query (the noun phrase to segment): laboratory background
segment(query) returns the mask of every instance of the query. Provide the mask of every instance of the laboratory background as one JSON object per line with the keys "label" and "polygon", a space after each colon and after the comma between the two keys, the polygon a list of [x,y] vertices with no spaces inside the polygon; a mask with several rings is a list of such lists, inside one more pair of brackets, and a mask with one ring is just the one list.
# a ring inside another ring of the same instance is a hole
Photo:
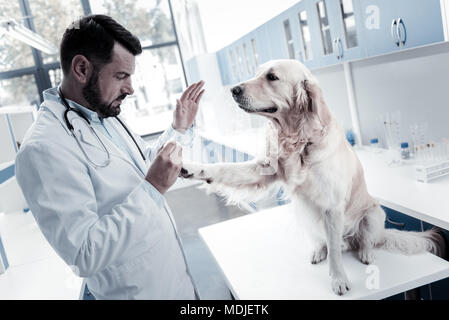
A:
{"label": "laboratory background", "polygon": [[[140,39],[143,51],[136,59],[136,71],[132,79],[135,93],[127,98],[122,108],[122,115],[130,129],[151,144],[171,123],[176,101],[190,84],[203,80],[206,88],[195,123],[195,137],[191,148],[183,148],[183,159],[208,163],[250,161],[263,149],[266,118],[248,114],[238,108],[229,90],[237,84],[253,78],[259,66],[274,59],[292,59],[302,61],[319,81],[326,102],[361,161],[369,193],[378,200],[387,215],[385,226],[401,230],[424,231],[436,226],[444,230],[449,240],[449,25],[449,0],[226,0],[67,0],[0,0],[0,299],[94,299],[85,284],[49,245],[36,223],[15,178],[15,158],[27,131],[35,120],[46,89],[58,86],[62,78],[58,47],[65,29],[74,21],[89,14],[105,14],[111,16]],[[358,285],[342,298],[330,291],[327,268],[310,270],[311,265],[285,268],[296,263],[296,228],[286,219],[273,220],[272,215],[283,217],[291,202],[282,188],[271,190],[262,198],[230,205],[219,195],[202,190],[199,182],[179,178],[165,196],[174,216],[190,270],[201,299],[390,299],[449,300],[449,262],[430,254],[411,257],[396,255],[381,255],[372,268],[346,260],[348,274]]]}

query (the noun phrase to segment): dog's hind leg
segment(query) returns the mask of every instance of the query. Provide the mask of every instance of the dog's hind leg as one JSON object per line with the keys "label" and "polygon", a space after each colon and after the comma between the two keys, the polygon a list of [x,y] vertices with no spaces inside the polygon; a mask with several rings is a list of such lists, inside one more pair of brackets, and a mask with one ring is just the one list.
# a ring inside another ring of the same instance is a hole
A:
{"label": "dog's hind leg", "polygon": [[350,284],[343,267],[342,261],[343,227],[344,229],[343,216],[343,212],[338,210],[326,210],[324,214],[324,224],[326,232],[330,275],[332,280],[332,287],[334,292],[339,295],[343,295],[350,290]]}

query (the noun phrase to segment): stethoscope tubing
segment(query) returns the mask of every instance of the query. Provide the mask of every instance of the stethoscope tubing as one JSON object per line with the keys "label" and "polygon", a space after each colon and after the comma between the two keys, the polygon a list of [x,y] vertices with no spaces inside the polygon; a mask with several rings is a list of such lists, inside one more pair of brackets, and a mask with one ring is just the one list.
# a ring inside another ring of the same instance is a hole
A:
{"label": "stethoscope tubing", "polygon": [[[90,122],[85,115],[78,110],[71,107],[68,103],[65,97],[58,88],[58,93],[66,109],[64,112],[64,119],[67,127],[70,131],[72,136],[73,136],[85,157],[88,161],[96,167],[100,167],[101,168],[105,167],[109,165],[111,160],[110,153],[102,141],[93,128]],[[91,132],[94,135],[101,145],[103,150],[107,153],[107,160],[101,164],[97,164],[90,159],[75,134],[73,126],[70,122],[68,118],[68,114],[70,111],[74,112],[81,118],[85,121]],[[146,159],[141,149],[137,143],[135,139],[129,130],[123,122],[117,117],[115,117],[125,130],[132,140],[136,146],[145,163]]]}

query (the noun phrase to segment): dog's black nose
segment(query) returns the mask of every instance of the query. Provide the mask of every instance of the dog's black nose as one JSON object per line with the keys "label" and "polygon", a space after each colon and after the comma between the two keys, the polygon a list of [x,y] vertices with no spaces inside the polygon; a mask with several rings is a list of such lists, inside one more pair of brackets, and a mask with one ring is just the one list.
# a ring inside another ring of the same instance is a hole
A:
{"label": "dog's black nose", "polygon": [[242,95],[243,94],[243,90],[242,87],[238,86],[237,86],[233,88],[232,87],[231,91],[233,95],[233,96],[237,97]]}

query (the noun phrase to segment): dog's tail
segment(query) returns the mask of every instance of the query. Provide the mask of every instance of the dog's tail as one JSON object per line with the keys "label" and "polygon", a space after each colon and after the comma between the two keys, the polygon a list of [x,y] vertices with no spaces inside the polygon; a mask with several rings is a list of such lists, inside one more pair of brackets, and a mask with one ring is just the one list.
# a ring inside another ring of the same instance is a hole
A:
{"label": "dog's tail", "polygon": [[444,234],[439,228],[433,228],[424,232],[403,231],[392,229],[384,229],[383,234],[380,240],[377,244],[377,248],[382,248],[393,251],[399,251],[408,255],[426,252],[427,251],[441,257],[446,257],[448,248]]}

